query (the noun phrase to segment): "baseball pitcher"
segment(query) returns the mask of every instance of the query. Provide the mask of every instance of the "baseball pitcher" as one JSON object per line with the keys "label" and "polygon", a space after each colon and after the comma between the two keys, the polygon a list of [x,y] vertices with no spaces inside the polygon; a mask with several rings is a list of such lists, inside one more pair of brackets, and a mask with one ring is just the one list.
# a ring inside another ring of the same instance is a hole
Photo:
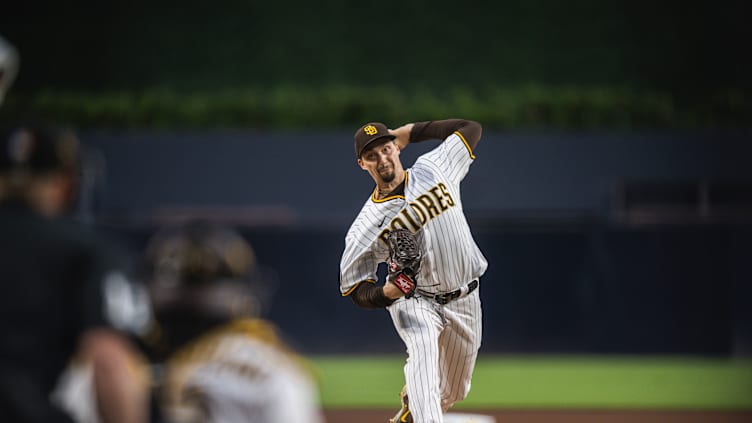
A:
{"label": "baseball pitcher", "polygon": [[[483,131],[478,122],[460,119],[410,123],[393,130],[378,122],[365,123],[354,135],[357,164],[372,177],[376,186],[348,231],[340,266],[340,288],[342,296],[349,296],[359,306],[366,308],[387,308],[397,331],[407,348],[408,357],[404,369],[406,385],[401,394],[402,406],[391,422],[443,422],[443,415],[454,403],[465,398],[469,391],[472,374],[481,340],[481,307],[479,295],[479,279],[487,269],[487,262],[474,240],[464,214],[460,194],[460,185],[475,157],[474,152]],[[399,154],[408,144],[431,139],[444,140],[436,148],[419,157],[411,168],[404,169]],[[388,275],[384,284],[377,283],[378,264],[387,263]]]}

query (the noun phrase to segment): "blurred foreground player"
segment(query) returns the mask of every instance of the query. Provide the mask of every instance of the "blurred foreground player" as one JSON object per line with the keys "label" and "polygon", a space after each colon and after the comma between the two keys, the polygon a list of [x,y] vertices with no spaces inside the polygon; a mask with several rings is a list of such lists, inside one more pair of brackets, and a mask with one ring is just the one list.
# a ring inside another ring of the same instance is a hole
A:
{"label": "blurred foreground player", "polygon": [[202,422],[317,423],[322,421],[317,402],[317,391],[311,374],[302,359],[282,344],[275,329],[270,323],[257,318],[261,302],[254,287],[256,258],[251,246],[237,232],[225,227],[202,221],[195,221],[175,227],[165,228],[154,236],[147,247],[148,285],[155,311],[157,325],[149,339],[154,348],[154,361],[162,364],[158,379],[160,385],[156,394],[164,420],[173,423]]}
{"label": "blurred foreground player", "polygon": [[0,146],[0,309],[2,313],[0,326],[0,422],[68,422],[72,419],[51,401],[51,393],[71,357],[75,355],[90,364],[94,405],[102,422],[143,422],[147,420],[148,385],[136,370],[137,355],[128,334],[138,332],[149,319],[148,302],[129,278],[129,274],[121,256],[117,255],[92,232],[64,218],[75,192],[79,141],[74,135],[35,128],[20,128],[4,137]]}
{"label": "blurred foreground player", "polygon": [[0,35],[0,106],[3,103],[6,93],[10,88],[15,79],[18,69],[19,60],[17,51],[14,46],[2,37]]}

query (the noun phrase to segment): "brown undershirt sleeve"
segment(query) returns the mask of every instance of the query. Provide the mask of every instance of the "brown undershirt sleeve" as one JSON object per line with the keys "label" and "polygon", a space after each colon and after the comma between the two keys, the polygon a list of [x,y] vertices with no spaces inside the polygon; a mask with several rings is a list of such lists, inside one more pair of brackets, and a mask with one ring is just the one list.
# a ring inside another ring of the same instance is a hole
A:
{"label": "brown undershirt sleeve", "polygon": [[390,299],[384,295],[383,290],[381,285],[377,285],[373,283],[364,282],[359,284],[355,290],[350,295],[350,296],[355,304],[362,308],[375,309],[383,308],[392,304],[395,300]]}
{"label": "brown undershirt sleeve", "polygon": [[419,142],[432,139],[444,139],[456,131],[460,132],[467,142],[471,149],[475,149],[482,135],[482,127],[478,122],[462,119],[448,119],[442,120],[415,122],[410,134],[410,142]]}

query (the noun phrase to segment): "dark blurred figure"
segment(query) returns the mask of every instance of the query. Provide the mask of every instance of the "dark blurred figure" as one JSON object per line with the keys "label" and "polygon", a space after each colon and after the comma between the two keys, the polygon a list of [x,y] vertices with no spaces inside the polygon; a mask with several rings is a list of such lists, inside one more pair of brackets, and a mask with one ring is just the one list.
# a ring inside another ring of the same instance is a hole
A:
{"label": "dark blurred figure", "polygon": [[1,36],[0,37],[0,106],[3,103],[6,93],[10,88],[15,79],[18,70],[19,58],[15,47]]}
{"label": "dark blurred figure", "polygon": [[322,419],[318,406],[318,394],[311,372],[304,360],[284,345],[273,324],[258,317],[269,296],[264,293],[271,283],[261,270],[252,247],[239,233],[227,227],[204,221],[192,221],[181,225],[164,228],[151,239],[147,247],[148,286],[158,326],[153,327],[148,342],[153,348],[153,358],[156,363],[159,384],[157,396],[163,419],[171,423],[203,422],[288,423],[320,423]]}
{"label": "dark blurred figure", "polygon": [[0,422],[70,422],[72,418],[51,398],[51,394],[72,357],[88,366],[94,406],[100,422],[142,422],[147,419],[148,401],[148,380],[145,372],[139,373],[139,360],[128,334],[136,334],[146,327],[150,318],[149,305],[146,290],[133,283],[125,258],[90,230],[64,217],[74,197],[78,170],[78,140],[73,133],[26,127],[17,129],[2,138],[0,145],[0,314]]}

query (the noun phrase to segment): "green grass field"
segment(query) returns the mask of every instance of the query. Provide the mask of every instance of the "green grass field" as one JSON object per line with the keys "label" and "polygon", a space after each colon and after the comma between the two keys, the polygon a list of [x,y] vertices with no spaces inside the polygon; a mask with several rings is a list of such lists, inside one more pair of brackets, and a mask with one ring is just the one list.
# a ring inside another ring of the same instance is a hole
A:
{"label": "green grass field", "polygon": [[[483,356],[478,361],[474,375],[471,393],[457,408],[530,408],[613,409],[617,408],[654,409],[706,409],[729,410],[752,409],[752,360],[714,359],[679,357],[654,357],[550,356]],[[322,405],[326,408],[369,408],[394,407],[403,383],[403,356],[316,356],[311,359],[320,379]]]}

